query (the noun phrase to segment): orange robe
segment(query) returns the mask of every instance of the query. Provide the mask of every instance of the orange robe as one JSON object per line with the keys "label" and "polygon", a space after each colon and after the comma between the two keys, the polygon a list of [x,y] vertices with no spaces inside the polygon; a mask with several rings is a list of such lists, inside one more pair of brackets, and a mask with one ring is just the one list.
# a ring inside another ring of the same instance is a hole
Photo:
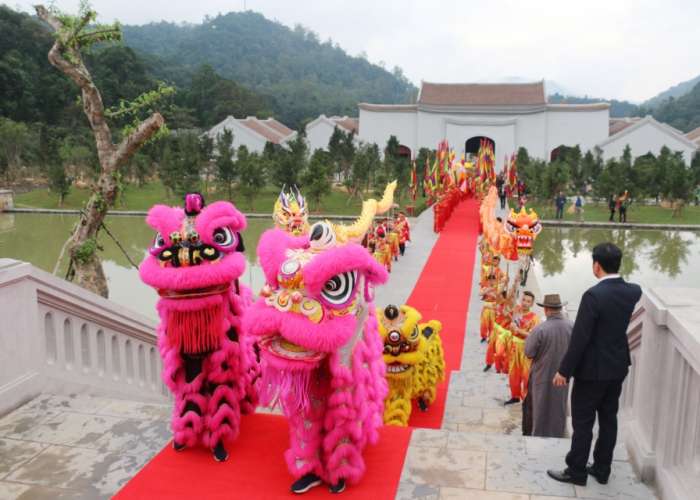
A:
{"label": "orange robe", "polygon": [[525,333],[513,331],[508,374],[512,398],[524,399],[527,394],[527,388],[531,361],[525,356],[524,347],[527,336],[539,323],[539,317],[532,311],[523,314],[516,311],[514,321]]}

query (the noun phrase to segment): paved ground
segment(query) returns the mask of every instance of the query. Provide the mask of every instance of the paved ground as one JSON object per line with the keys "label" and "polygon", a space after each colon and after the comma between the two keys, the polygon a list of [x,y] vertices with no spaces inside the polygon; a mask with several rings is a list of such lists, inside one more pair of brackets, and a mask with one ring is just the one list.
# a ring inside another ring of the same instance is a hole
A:
{"label": "paved ground", "polygon": [[[544,471],[549,467],[561,467],[569,443],[567,439],[523,438],[520,434],[520,406],[504,408],[502,402],[509,397],[505,375],[482,372],[485,346],[478,342],[479,297],[472,293],[461,371],[452,372],[443,430],[414,430],[399,489],[397,499],[558,500],[574,497],[596,499],[654,499],[653,492],[638,482],[623,447],[619,447],[610,483],[604,487],[592,481],[584,488],[557,483],[547,478]],[[108,499],[169,441],[169,406],[79,395],[65,396],[43,395],[0,419],[0,499]],[[432,233],[432,220],[429,211],[416,221],[413,228],[414,242],[394,269],[389,285],[377,292],[377,304],[403,303],[410,293],[436,238]],[[537,283],[528,283],[529,287],[537,289]]]}

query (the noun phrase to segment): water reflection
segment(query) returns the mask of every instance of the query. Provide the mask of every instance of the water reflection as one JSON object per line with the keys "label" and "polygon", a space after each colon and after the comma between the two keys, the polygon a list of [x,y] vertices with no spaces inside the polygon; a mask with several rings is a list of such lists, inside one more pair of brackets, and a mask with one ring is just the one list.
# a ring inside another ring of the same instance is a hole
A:
{"label": "water reflection", "polygon": [[621,273],[627,280],[634,281],[647,288],[662,286],[697,286],[697,277],[700,273],[700,233],[688,231],[670,231],[586,228],[546,228],[537,239],[534,254],[536,265],[535,269],[543,292],[560,293],[567,295],[567,299],[576,307],[583,291],[595,283],[591,268],[591,251],[594,245],[610,240],[623,250]]}
{"label": "water reflection", "polygon": [[[31,214],[0,214],[0,256],[29,262],[51,273],[61,248],[77,220],[77,216],[65,215]],[[150,317],[155,317],[156,293],[140,281],[137,271],[118,247],[107,234],[101,231],[99,239],[104,268],[110,291],[110,299]],[[124,248],[131,259],[138,264],[143,259],[155,233],[145,224],[143,217],[130,217],[118,216],[106,218],[105,224]],[[256,264],[255,252],[258,240],[263,231],[271,226],[271,221],[264,219],[250,219],[246,230],[243,234],[248,267],[241,281],[257,292],[264,282],[262,271]],[[62,277],[65,273],[65,263],[59,274]]]}

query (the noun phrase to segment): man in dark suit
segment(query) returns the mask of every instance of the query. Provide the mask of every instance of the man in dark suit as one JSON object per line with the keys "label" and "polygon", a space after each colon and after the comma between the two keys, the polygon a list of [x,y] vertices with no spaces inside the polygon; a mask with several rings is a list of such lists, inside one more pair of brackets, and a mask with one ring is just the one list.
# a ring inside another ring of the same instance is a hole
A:
{"label": "man in dark suit", "polygon": [[[617,436],[617,414],[622,386],[631,362],[626,332],[634,309],[641,296],[641,289],[638,285],[625,282],[618,274],[622,257],[622,251],[612,243],[601,243],[593,249],[593,272],[600,282],[586,291],[581,300],[568,349],[553,380],[554,386],[565,386],[571,377],[575,379],[571,397],[571,407],[573,430],[571,448],[566,458],[567,468],[562,471],[547,470],[548,475],[558,481],[585,486],[589,473],[601,484],[606,484],[610,473]],[[598,418],[599,433],[593,453],[594,463],[587,466],[596,414]]]}

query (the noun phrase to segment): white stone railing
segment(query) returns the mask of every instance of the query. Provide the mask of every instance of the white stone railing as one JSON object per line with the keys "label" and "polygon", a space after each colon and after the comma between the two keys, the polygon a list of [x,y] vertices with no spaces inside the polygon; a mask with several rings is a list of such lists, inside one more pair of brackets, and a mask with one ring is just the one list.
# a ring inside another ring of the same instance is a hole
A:
{"label": "white stone railing", "polygon": [[700,289],[678,288],[656,288],[646,290],[640,303],[640,313],[631,323],[628,335],[632,351],[633,365],[624,388],[622,402],[622,420],[626,427],[626,441],[630,457],[644,482],[655,483],[663,500],[675,500],[697,498],[700,490]]}
{"label": "white stone railing", "polygon": [[62,394],[80,392],[104,396],[122,397],[143,401],[167,401],[167,392],[160,379],[161,361],[156,345],[155,322],[114,303],[23,262],[0,258],[0,415],[44,391]]}

